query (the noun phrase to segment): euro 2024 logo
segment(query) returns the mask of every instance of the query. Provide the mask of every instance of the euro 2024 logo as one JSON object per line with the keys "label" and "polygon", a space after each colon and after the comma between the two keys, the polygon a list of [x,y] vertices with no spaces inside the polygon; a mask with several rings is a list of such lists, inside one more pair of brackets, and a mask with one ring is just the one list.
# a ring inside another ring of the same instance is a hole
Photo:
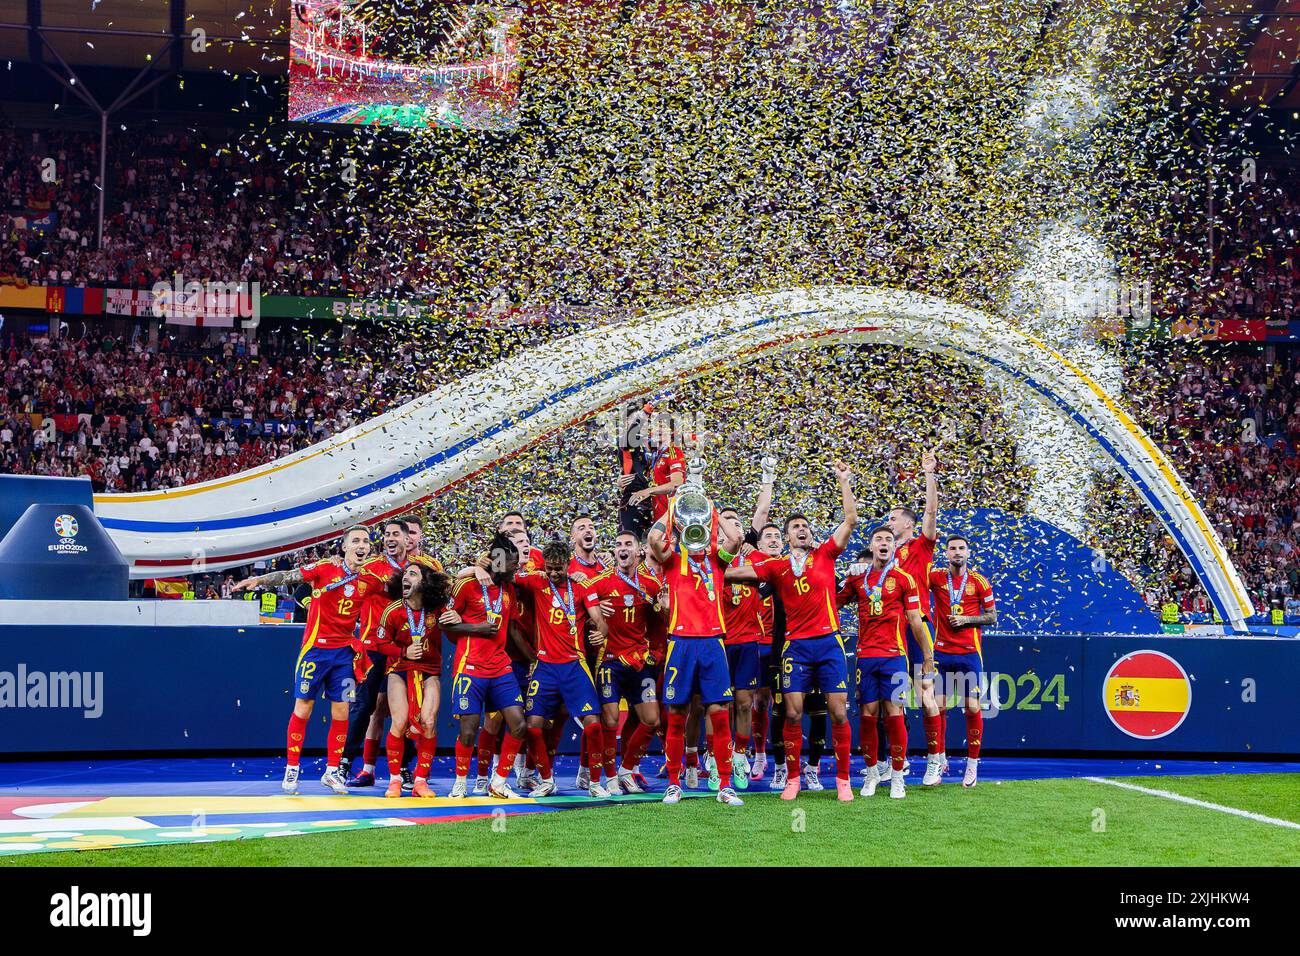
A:
{"label": "euro 2024 logo", "polygon": [[56,543],[48,545],[48,551],[63,554],[79,554],[86,553],[89,549],[84,545],[77,543],[76,539],[79,529],[78,523],[74,515],[64,513],[57,516],[54,522],[54,529],[60,540]]}

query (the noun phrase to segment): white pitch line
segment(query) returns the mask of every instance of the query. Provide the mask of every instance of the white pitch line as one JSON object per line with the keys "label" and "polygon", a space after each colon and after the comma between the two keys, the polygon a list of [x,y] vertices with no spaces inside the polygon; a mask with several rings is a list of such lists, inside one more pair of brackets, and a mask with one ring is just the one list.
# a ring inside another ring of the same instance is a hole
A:
{"label": "white pitch line", "polygon": [[1217,811],[1272,825],[1293,829],[1300,830],[1300,823],[1271,817],[1248,811],[1204,801],[1168,791],[1149,788],[1112,779],[1090,776],[1083,778],[1089,781],[1155,796],[1198,807]]}

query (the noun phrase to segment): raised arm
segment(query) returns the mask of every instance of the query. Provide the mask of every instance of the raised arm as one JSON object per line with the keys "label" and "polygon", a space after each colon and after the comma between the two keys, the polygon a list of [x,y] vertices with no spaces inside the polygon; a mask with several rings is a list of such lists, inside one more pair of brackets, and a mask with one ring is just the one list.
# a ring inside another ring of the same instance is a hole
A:
{"label": "raised arm", "polygon": [[719,531],[719,542],[720,550],[726,552],[734,558],[740,551],[744,544],[743,533],[731,528],[729,523],[719,520],[716,505],[714,511]]}
{"label": "raised arm", "polygon": [[769,455],[764,457],[761,462],[762,469],[761,480],[753,514],[751,520],[751,526],[755,531],[759,531],[769,523],[774,486],[777,460],[774,456]]}
{"label": "raised arm", "polygon": [[842,551],[847,547],[858,518],[857,501],[852,489],[852,472],[849,466],[841,460],[835,460],[833,467],[840,488],[844,518],[833,534],[833,539],[838,549]]}
{"label": "raised arm", "polygon": [[305,580],[301,568],[295,568],[287,570],[272,572],[259,576],[252,576],[234,584],[232,588],[232,593],[264,587],[270,588],[301,583]]}
{"label": "raised arm", "polygon": [[647,537],[647,548],[655,561],[662,565],[670,559],[671,555],[667,545],[665,524],[661,518],[651,529]]}
{"label": "raised arm", "polygon": [[922,457],[922,466],[925,477],[925,503],[921,529],[922,535],[929,540],[934,541],[938,537],[937,526],[938,492],[936,473],[937,459],[932,450],[926,450]]}

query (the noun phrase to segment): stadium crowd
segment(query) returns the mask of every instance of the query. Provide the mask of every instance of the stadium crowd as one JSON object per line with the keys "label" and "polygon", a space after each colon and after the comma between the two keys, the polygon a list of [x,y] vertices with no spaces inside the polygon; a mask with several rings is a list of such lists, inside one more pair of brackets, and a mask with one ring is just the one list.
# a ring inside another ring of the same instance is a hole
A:
{"label": "stadium crowd", "polygon": [[[1261,614],[1278,607],[1296,614],[1300,608],[1300,465],[1296,455],[1300,434],[1300,353],[1293,349],[1234,351],[1187,346],[1163,348],[1164,361],[1130,360],[1125,373],[1125,395],[1142,423],[1172,457],[1232,553]],[[1208,612],[1206,598],[1172,544],[1153,528],[1146,540],[1161,543],[1146,556],[1156,581],[1166,582],[1153,591],[1153,602],[1174,601],[1185,611]]]}
{"label": "stadium crowd", "polygon": [[[376,254],[364,251],[352,238],[365,230],[352,222],[346,231],[331,221],[326,206],[303,200],[303,173],[286,176],[271,164],[249,163],[236,151],[220,148],[196,132],[170,130],[110,139],[103,248],[97,248],[98,138],[88,133],[0,131],[0,179],[7,201],[0,217],[0,281],[147,289],[180,273],[193,281],[259,282],[262,292],[301,295],[410,293],[410,285]],[[52,172],[43,164],[53,158]]]}

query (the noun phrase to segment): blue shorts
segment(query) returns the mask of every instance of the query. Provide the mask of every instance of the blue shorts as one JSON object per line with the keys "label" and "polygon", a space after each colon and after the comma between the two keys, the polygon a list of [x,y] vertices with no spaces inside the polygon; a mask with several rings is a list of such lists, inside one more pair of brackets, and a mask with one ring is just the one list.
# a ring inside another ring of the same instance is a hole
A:
{"label": "blue shorts", "polygon": [[644,666],[640,669],[636,669],[615,658],[609,658],[599,666],[596,673],[598,698],[601,706],[626,700],[631,708],[644,703],[654,703],[656,699],[657,674],[654,669]]}
{"label": "blue shorts", "polygon": [[677,637],[669,640],[665,664],[665,679],[664,702],[670,705],[687,706],[693,694],[699,693],[704,704],[732,702],[733,697],[724,642],[721,638],[696,637]]}
{"label": "blue shorts", "polygon": [[848,693],[848,676],[845,652],[841,638],[837,632],[820,637],[786,641],[782,657],[781,690],[785,693],[808,693],[818,689],[823,693]]}
{"label": "blue shorts", "polygon": [[940,680],[936,687],[936,691],[948,697],[980,697],[983,672],[981,655],[977,652],[961,653],[949,653],[936,651],[934,656],[936,667]]}
{"label": "blue shorts", "polygon": [[324,648],[310,647],[299,657],[294,678],[294,697],[300,700],[312,700],[322,691],[328,701],[335,702],[352,702],[356,696],[356,681],[354,667],[354,649],[350,646],[337,648]]}
{"label": "blue shorts", "polygon": [[872,703],[883,700],[889,700],[901,705],[905,704],[910,682],[907,658],[901,655],[890,657],[875,657],[859,658],[857,680],[859,704]]}
{"label": "blue shorts", "polygon": [[558,704],[562,702],[569,713],[581,722],[586,716],[597,714],[599,709],[594,682],[584,660],[560,663],[538,660],[532,669],[525,708],[527,716],[553,719],[558,709]]}
{"label": "blue shorts", "polygon": [[758,643],[736,644],[725,646],[732,686],[736,690],[755,690],[759,685],[760,674],[762,670]]}
{"label": "blue shorts", "polygon": [[[909,661],[916,662],[918,667],[924,659],[924,654],[912,633],[910,627],[905,627],[907,653]],[[934,630],[934,626],[932,622],[922,614],[922,619],[925,626],[931,637],[931,642],[933,645]]]}
{"label": "blue shorts", "polygon": [[511,666],[511,672],[517,682],[521,694],[526,694],[529,676],[532,666],[532,662],[520,662],[512,661]]}
{"label": "blue shorts", "polygon": [[480,714],[500,711],[510,707],[523,707],[523,698],[513,673],[508,672],[494,677],[487,677],[462,674],[453,680],[453,715],[458,717],[470,714]]}

